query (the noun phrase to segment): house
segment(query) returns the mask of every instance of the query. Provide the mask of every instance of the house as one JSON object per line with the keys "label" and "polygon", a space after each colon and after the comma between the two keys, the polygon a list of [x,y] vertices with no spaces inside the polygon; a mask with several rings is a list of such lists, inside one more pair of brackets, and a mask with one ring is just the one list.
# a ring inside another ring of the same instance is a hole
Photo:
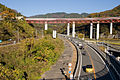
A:
{"label": "house", "polygon": [[17,16],[16,19],[21,20],[25,19],[24,18],[24,16]]}

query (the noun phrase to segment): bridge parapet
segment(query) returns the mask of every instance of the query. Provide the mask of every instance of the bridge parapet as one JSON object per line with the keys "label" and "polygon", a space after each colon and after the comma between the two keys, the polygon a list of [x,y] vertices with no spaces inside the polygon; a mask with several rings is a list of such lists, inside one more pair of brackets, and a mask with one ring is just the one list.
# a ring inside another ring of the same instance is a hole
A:
{"label": "bridge parapet", "polygon": [[102,23],[112,23],[110,22],[115,23],[119,23],[120,21],[120,17],[108,17],[106,18],[26,18],[26,21],[29,23],[38,23],[42,24],[43,23],[44,24],[47,20],[47,23],[50,23],[48,24],[53,23],[73,23],[71,22],[80,23],[99,23],[97,22]]}

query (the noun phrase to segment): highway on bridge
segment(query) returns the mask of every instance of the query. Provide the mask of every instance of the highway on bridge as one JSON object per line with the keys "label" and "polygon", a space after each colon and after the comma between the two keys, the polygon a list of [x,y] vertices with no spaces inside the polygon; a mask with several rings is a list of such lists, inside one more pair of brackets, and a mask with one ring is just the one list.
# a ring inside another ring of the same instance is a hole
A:
{"label": "highway on bridge", "polygon": [[[80,41],[83,45],[84,47],[84,49],[79,49],[78,53],[79,63],[78,61],[79,65],[80,66],[76,66],[79,68],[76,68],[76,71],[74,76],[75,80],[86,80],[90,79],[103,80],[114,80],[111,74],[112,73],[110,73],[108,68],[103,60],[96,51],[89,46],[86,44],[88,43],[82,42],[79,40],[74,38],[70,38],[73,43],[78,47],[77,44],[79,44]],[[85,70],[86,65],[92,65],[94,69],[94,72],[92,73],[87,73]]]}

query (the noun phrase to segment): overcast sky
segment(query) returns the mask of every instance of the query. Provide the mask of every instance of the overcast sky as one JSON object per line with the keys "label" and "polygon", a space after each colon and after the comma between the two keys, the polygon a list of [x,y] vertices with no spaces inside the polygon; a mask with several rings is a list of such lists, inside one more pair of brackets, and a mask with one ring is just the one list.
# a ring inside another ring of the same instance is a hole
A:
{"label": "overcast sky", "polygon": [[58,12],[74,13],[82,13],[86,12],[87,13],[92,13],[99,12],[111,9],[119,5],[120,5],[120,0],[0,0],[0,4],[1,3],[8,7],[16,10],[24,15],[28,17],[29,16],[31,16],[41,14],[51,13]]}

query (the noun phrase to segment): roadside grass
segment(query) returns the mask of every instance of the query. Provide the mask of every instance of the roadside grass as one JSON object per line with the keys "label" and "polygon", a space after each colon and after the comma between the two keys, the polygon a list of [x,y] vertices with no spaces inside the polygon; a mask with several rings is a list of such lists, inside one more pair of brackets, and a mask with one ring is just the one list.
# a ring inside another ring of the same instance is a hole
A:
{"label": "roadside grass", "polygon": [[105,47],[103,46],[98,46],[100,50],[104,52],[105,51]]}

